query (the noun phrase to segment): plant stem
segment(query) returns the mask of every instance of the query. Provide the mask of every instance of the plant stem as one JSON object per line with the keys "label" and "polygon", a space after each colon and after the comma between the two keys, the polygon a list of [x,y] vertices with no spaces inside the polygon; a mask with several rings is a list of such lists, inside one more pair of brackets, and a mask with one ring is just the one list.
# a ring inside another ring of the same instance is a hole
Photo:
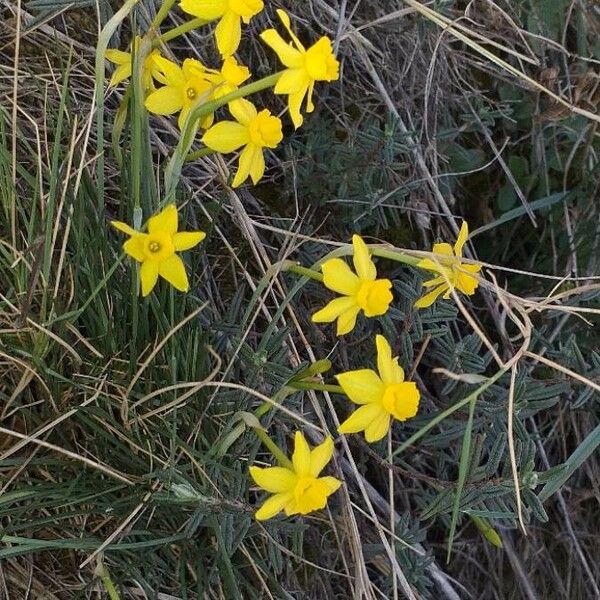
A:
{"label": "plant stem", "polygon": [[257,436],[261,441],[270,451],[277,460],[280,466],[290,469],[294,469],[292,463],[287,457],[281,449],[275,444],[263,429],[253,428]]}
{"label": "plant stem", "polygon": [[195,18],[160,35],[153,43],[153,47],[158,47],[162,43],[168,42],[186,33],[203,25],[210,23],[212,21],[198,18]]}
{"label": "plant stem", "polygon": [[343,389],[339,386],[331,384],[323,384],[315,382],[305,381],[292,381],[288,383],[288,386],[293,388],[297,390],[307,390],[324,391],[343,394],[344,393]]}
{"label": "plant stem", "polygon": [[190,162],[209,155],[214,153],[215,151],[207,147],[205,147],[198,150],[189,153],[185,159],[185,162]]}
{"label": "plant stem", "polygon": [[107,593],[110,600],[120,600],[119,594],[112,580],[108,571],[104,565],[101,563],[97,569],[97,573]]}
{"label": "plant stem", "polygon": [[294,263],[292,263],[285,267],[285,271],[290,271],[309,278],[322,283],[323,281],[323,275],[315,270],[308,268],[302,266]]}
{"label": "plant stem", "polygon": [[176,0],[164,0],[158,12],[150,25],[157,30],[173,6]]}
{"label": "plant stem", "polygon": [[419,258],[410,256],[402,252],[379,247],[377,246],[368,246],[370,250],[372,255],[377,257],[384,258],[412,266],[417,266],[417,263],[423,259]]}

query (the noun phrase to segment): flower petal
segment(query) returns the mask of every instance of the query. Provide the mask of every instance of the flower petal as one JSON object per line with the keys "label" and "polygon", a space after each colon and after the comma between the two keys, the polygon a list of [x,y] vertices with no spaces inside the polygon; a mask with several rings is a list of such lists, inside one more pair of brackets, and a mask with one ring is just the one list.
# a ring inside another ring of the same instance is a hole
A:
{"label": "flower petal", "polygon": [[133,258],[139,262],[143,262],[146,257],[144,249],[144,242],[145,234],[139,234],[132,237],[125,241],[123,245],[123,249],[125,253]]}
{"label": "flower petal", "polygon": [[342,296],[344,297],[337,298],[328,303],[325,307],[315,313],[311,317],[311,321],[314,323],[328,323],[334,321],[342,314],[355,306],[355,299],[348,296]]}
{"label": "flower petal", "polygon": [[168,86],[176,88],[183,88],[185,85],[186,79],[180,66],[176,63],[159,55],[154,55],[153,60],[154,66],[162,75]]}
{"label": "flower petal", "polygon": [[342,482],[334,477],[328,476],[326,477],[319,478],[319,482],[325,484],[329,491],[328,493],[331,494],[335,492],[340,487]]}
{"label": "flower petal", "polygon": [[295,128],[298,129],[303,123],[304,119],[301,113],[301,105],[309,87],[307,83],[306,87],[303,87],[299,92],[292,94],[288,95],[288,101],[289,113]]}
{"label": "flower petal", "polygon": [[108,49],[105,54],[105,58],[112,63],[118,65],[131,64],[132,60],[131,53],[126,52],[116,49]]}
{"label": "flower petal", "polygon": [[290,68],[292,69],[286,69],[278,80],[273,91],[277,94],[294,94],[306,90],[310,82],[306,73],[303,69],[297,68],[299,69]]}
{"label": "flower petal", "polygon": [[292,470],[282,467],[274,467],[262,468],[252,465],[249,469],[250,474],[255,483],[266,491],[273,493],[278,493],[290,491],[296,483],[297,478]]}
{"label": "flower petal", "polygon": [[381,415],[372,421],[365,430],[365,440],[369,443],[375,442],[381,440],[389,430],[391,418],[387,412],[383,411]]}
{"label": "flower petal", "polygon": [[334,446],[332,438],[328,436],[323,442],[312,450],[310,454],[310,475],[317,477],[333,456]]}
{"label": "flower petal", "polygon": [[276,12],[294,43],[297,47],[299,51],[304,52],[305,48],[292,30],[291,25],[290,19],[288,15],[285,11],[281,9],[277,9]]}
{"label": "flower petal", "polygon": [[135,236],[140,234],[140,232],[134,229],[126,223],[118,221],[111,221],[110,224],[118,230],[131,236]]}
{"label": "flower petal", "polygon": [[381,335],[376,335],[377,359],[377,364],[380,377],[384,384],[401,383],[404,381],[404,370],[399,366],[397,358],[392,358],[392,352],[389,344],[385,337]]}
{"label": "flower petal", "polygon": [[183,107],[183,100],[181,91],[176,88],[168,86],[164,86],[149,94],[145,101],[144,105],[149,112],[160,115],[169,115],[178,112]]}
{"label": "flower petal", "polygon": [[188,232],[178,232],[173,235],[173,243],[176,251],[184,251],[192,248],[205,239],[207,233],[200,231],[192,231]]}
{"label": "flower petal", "polygon": [[211,21],[220,18],[228,8],[228,0],[181,0],[180,7],[184,12],[199,18]]}
{"label": "flower petal", "polygon": [[254,152],[250,168],[250,174],[252,181],[255,185],[260,181],[264,174],[266,166],[263,152],[261,147],[254,146]]}
{"label": "flower petal", "polygon": [[153,233],[162,232],[173,236],[177,232],[178,226],[178,217],[176,205],[171,203],[158,213],[152,216],[148,221],[148,232],[152,234]]}
{"label": "flower petal", "polygon": [[366,430],[366,428],[370,426],[373,421],[387,414],[379,404],[367,404],[360,407],[355,411],[339,426],[338,431],[341,434],[356,433]]}
{"label": "flower petal", "polygon": [[382,398],[384,390],[384,384],[376,372],[370,369],[359,369],[337,374],[335,377],[344,392],[353,403],[361,405],[364,404],[378,403]]}
{"label": "flower petal", "polygon": [[117,67],[113,73],[109,82],[109,85],[114,87],[123,81],[131,76],[132,69],[130,64],[124,64]]}
{"label": "flower petal", "polygon": [[[262,159],[264,165],[264,159],[262,156],[262,150],[253,144],[249,144],[245,146],[240,155],[239,160],[238,170],[232,182],[232,187],[235,188],[240,186],[250,175],[255,166],[256,162]],[[260,153],[261,158],[257,158]]]}
{"label": "flower petal", "polygon": [[221,121],[212,126],[202,137],[202,142],[208,147],[218,152],[225,153],[233,152],[249,142],[249,136],[247,128],[239,123],[232,121]]}
{"label": "flower petal", "polygon": [[353,261],[356,272],[358,276],[361,280],[367,280],[371,281],[376,279],[377,274],[375,265],[371,259],[370,253],[368,248],[360,236],[355,234],[352,239],[353,246],[354,248]]}
{"label": "flower petal", "polygon": [[180,292],[187,292],[189,289],[189,283],[183,260],[176,254],[174,254],[159,263],[159,274]]}
{"label": "flower petal", "polygon": [[305,476],[310,473],[311,465],[311,452],[307,442],[302,432],[298,431],[295,433],[294,450],[292,457],[292,462],[295,472],[299,476]]}
{"label": "flower petal", "polygon": [[293,499],[293,495],[289,493],[280,493],[269,497],[257,511],[255,514],[255,518],[260,521],[268,519],[273,517],[277,514]]}
{"label": "flower petal", "polygon": [[473,295],[479,284],[479,282],[477,278],[469,274],[461,271],[466,271],[474,274],[479,272],[481,265],[474,265],[460,264],[460,270],[456,274],[456,288],[467,295]]}
{"label": "flower petal", "polygon": [[142,263],[140,270],[141,290],[142,296],[146,296],[153,290],[158,278],[158,265],[157,261],[147,260]]}
{"label": "flower petal", "polygon": [[329,289],[338,293],[349,296],[355,294],[360,286],[360,282],[358,276],[353,272],[345,261],[339,258],[334,258],[324,262],[321,266],[323,274],[323,283]]}
{"label": "flower petal", "polygon": [[354,306],[338,316],[337,324],[336,333],[339,336],[345,335],[353,330],[355,326],[360,307]]}
{"label": "flower petal", "polygon": [[449,289],[448,284],[443,284],[436,288],[432,291],[419,298],[415,303],[415,308],[426,308],[432,305],[437,299],[440,295]]}
{"label": "flower petal", "polygon": [[454,256],[454,252],[452,246],[449,244],[444,242],[442,243],[437,243],[433,245],[432,252],[444,256]]}
{"label": "flower petal", "polygon": [[260,34],[261,39],[275,52],[283,65],[289,68],[301,68],[303,65],[303,56],[301,52],[285,41],[275,29],[267,29]]}
{"label": "flower petal", "polygon": [[462,257],[463,247],[468,238],[469,233],[468,226],[467,222],[463,220],[457,239],[454,246],[454,252],[457,257]]}
{"label": "flower petal", "polygon": [[256,118],[258,113],[253,103],[244,98],[240,98],[228,104],[229,110],[233,117],[241,124],[247,127],[250,124],[252,120]]}
{"label": "flower petal", "polygon": [[215,35],[218,49],[223,58],[229,56],[235,53],[239,46],[241,38],[241,21],[240,16],[229,10],[228,10],[219,21],[215,30]]}

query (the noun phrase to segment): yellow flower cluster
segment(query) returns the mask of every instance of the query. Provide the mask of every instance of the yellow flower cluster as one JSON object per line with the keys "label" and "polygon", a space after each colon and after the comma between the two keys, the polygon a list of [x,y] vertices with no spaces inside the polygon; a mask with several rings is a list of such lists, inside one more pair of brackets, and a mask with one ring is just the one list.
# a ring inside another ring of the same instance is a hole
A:
{"label": "yellow flower cluster", "polygon": [[[223,61],[220,70],[211,69],[195,58],[186,58],[181,65],[164,57],[156,47],[144,58],[141,75],[143,88],[146,94],[145,107],[149,112],[159,115],[178,115],[178,127],[182,131],[197,124],[206,131],[201,140],[207,150],[227,154],[242,149],[238,169],[231,186],[236,188],[250,178],[255,185],[263,176],[265,169],[264,148],[275,149],[283,138],[281,120],[267,109],[259,110],[247,99],[243,89],[239,93],[239,97],[228,101],[229,112],[235,121],[223,121],[212,126],[219,103],[213,106],[209,104],[235,93],[252,75],[247,67],[239,64],[233,55],[240,46],[242,23],[246,24],[264,8],[263,0],[182,0],[179,6],[186,13],[206,22],[218,21],[215,30],[216,44]],[[289,45],[274,28],[261,32],[260,38],[275,51],[285,69],[254,84],[249,93],[274,85],[274,93],[286,96],[290,115],[296,129],[304,122],[301,110],[303,102],[308,113],[314,110],[313,95],[315,83],[319,81],[331,82],[339,79],[339,65],[329,38],[323,37],[306,49],[292,30],[289,16],[280,8],[277,13],[292,41]],[[141,38],[135,37],[131,53],[110,48],[105,57],[117,66],[109,85],[116,85],[132,76],[133,55],[140,51]],[[208,113],[188,124],[189,113],[205,106]]]}

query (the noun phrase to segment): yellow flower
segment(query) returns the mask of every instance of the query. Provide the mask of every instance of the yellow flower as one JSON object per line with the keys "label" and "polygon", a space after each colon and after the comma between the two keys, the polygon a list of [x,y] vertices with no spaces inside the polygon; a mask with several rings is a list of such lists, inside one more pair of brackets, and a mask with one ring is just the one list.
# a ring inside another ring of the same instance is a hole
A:
{"label": "yellow flower", "polygon": [[[109,85],[114,86],[127,79],[132,75],[133,58],[132,53],[114,49],[108,49],[105,54],[105,58],[117,66],[110,80]],[[161,74],[157,67],[155,59],[161,56],[159,50],[155,49],[145,58],[142,69],[142,83],[144,91],[148,92],[154,89],[153,79],[161,80]],[[133,52],[138,52],[141,41],[141,38],[137,35],[132,42]]]}
{"label": "yellow flower", "polygon": [[308,49],[305,48],[291,29],[289,16],[282,10],[278,8],[277,13],[292,39],[293,43],[288,44],[275,29],[269,29],[260,34],[263,41],[273,49],[286,68],[273,90],[277,94],[288,95],[288,103],[291,117],[296,129],[304,122],[300,112],[301,106],[306,96],[306,111],[310,114],[314,109],[312,98],[314,87],[316,81],[336,81],[339,77],[339,64],[333,52],[332,44],[329,38],[322,37]]}
{"label": "yellow flower", "polygon": [[188,292],[189,284],[183,261],[175,252],[191,249],[203,240],[206,235],[203,231],[178,232],[178,216],[175,204],[171,204],[148,220],[148,233],[139,232],[125,223],[118,221],[110,222],[114,227],[130,236],[123,246],[124,251],[141,264],[140,272],[142,296],[147,296],[155,286],[159,275],[165,279],[179,291]]}
{"label": "yellow flower", "polygon": [[367,317],[372,317],[382,315],[386,313],[393,298],[391,291],[392,283],[387,279],[376,279],[377,274],[375,266],[370,256],[368,248],[360,236],[355,234],[352,239],[354,250],[353,261],[356,273],[352,272],[346,262],[338,258],[328,260],[321,265],[324,285],[329,289],[343,295],[342,297],[334,299],[322,309],[312,315],[312,321],[316,323],[329,323],[337,319],[337,335],[344,335],[353,330],[359,313],[362,309]]}
{"label": "yellow flower", "polygon": [[240,155],[238,171],[232,183],[232,187],[238,187],[250,176],[255,185],[262,177],[265,170],[265,162],[263,154],[263,148],[275,148],[283,138],[281,120],[265,109],[259,112],[249,100],[240,99],[229,104],[229,110],[236,121],[222,121],[214,125],[204,134],[202,141],[208,148],[223,153],[230,153],[244,146]]}
{"label": "yellow flower", "polygon": [[[213,84],[207,79],[206,68],[198,60],[186,58],[181,67],[169,60],[162,57],[156,57],[155,62],[163,78],[164,86],[152,92],[145,100],[145,105],[148,111],[161,115],[169,115],[179,112],[178,125],[181,130],[184,126],[188,113],[196,104],[209,100],[214,90]],[[204,118],[201,124],[203,128],[210,127],[215,116],[211,114]]]}
{"label": "yellow flower", "polygon": [[441,274],[436,277],[423,283],[424,288],[435,288],[417,300],[414,307],[421,308],[429,307],[443,293],[443,299],[449,299],[452,289],[456,289],[468,295],[473,295],[479,284],[478,279],[473,276],[481,271],[481,265],[461,263],[462,251],[468,236],[468,225],[464,220],[453,248],[449,243],[435,243],[432,250],[437,256],[437,261],[428,258],[420,261],[416,266]]}
{"label": "yellow flower", "polygon": [[389,429],[392,418],[404,421],[416,415],[420,399],[420,394],[414,382],[404,382],[404,370],[398,365],[398,358],[392,358],[390,345],[383,336],[377,334],[376,339],[378,372],[368,369],[350,371],[336,375],[337,381],[352,402],[361,406],[338,428],[338,432],[344,434],[364,431],[366,442],[374,442],[383,438]]}
{"label": "yellow flower", "polygon": [[329,436],[326,440],[311,451],[301,431],[295,433],[295,448],[292,457],[292,468],[280,467],[263,468],[254,466],[250,466],[250,474],[258,486],[273,494],[263,504],[255,514],[256,520],[265,520],[273,517],[284,509],[286,516],[297,514],[303,515],[325,508],[328,496],[334,493],[342,483],[334,477],[319,477],[320,473],[330,460],[333,454],[333,441]]}
{"label": "yellow flower", "polygon": [[212,99],[216,99],[233,92],[237,90],[239,86],[251,76],[249,69],[245,66],[239,64],[235,58],[230,56],[225,58],[220,71],[209,69],[206,72],[206,79],[210,81],[214,86],[214,90],[211,96]]}
{"label": "yellow flower", "polygon": [[263,0],[182,0],[179,5],[183,11],[195,17],[209,21],[219,19],[215,32],[217,47],[223,57],[231,56],[238,49],[241,38],[241,20],[247,25],[253,17],[264,9]]}

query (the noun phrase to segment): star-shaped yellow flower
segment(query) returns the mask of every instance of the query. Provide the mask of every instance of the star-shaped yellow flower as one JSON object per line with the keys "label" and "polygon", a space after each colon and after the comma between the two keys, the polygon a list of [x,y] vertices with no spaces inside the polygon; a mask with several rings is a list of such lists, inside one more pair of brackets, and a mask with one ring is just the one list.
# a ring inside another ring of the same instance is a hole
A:
{"label": "star-shaped yellow flower", "polygon": [[333,440],[329,437],[311,451],[302,432],[295,432],[295,447],[292,457],[293,468],[279,467],[273,467],[263,468],[255,466],[250,466],[250,474],[258,486],[273,494],[263,504],[255,514],[256,520],[265,520],[273,517],[284,509],[286,516],[297,514],[303,515],[325,508],[328,496],[332,494],[340,487],[341,483],[338,479],[329,476],[319,477],[321,472],[330,460],[333,454]]}
{"label": "star-shaped yellow flower", "polygon": [[277,94],[287,95],[290,114],[296,129],[303,124],[303,117],[300,111],[302,103],[306,97],[306,111],[310,114],[314,109],[312,98],[314,87],[316,81],[336,81],[339,77],[339,64],[333,51],[331,40],[325,36],[320,38],[317,42],[307,49],[303,45],[291,29],[289,17],[285,11],[278,9],[277,13],[290,36],[293,43],[287,43],[275,29],[269,29],[260,34],[263,41],[273,49],[286,68],[273,90]]}
{"label": "star-shaped yellow flower", "polygon": [[393,298],[391,291],[392,283],[387,279],[377,279],[377,272],[368,248],[360,236],[355,234],[352,239],[354,249],[353,262],[357,274],[353,273],[345,261],[338,258],[330,259],[321,265],[324,285],[329,289],[343,295],[342,297],[334,299],[322,309],[312,315],[312,321],[316,323],[329,323],[337,319],[337,335],[344,335],[353,330],[358,315],[361,309],[368,318],[385,314]]}
{"label": "star-shaped yellow flower", "polygon": [[[115,86],[131,76],[133,63],[133,57],[131,52],[126,52],[116,49],[108,49],[105,55],[106,59],[118,66],[113,73],[109,83],[110,86]],[[155,49],[145,58],[142,69],[142,83],[144,91],[147,92],[154,90],[154,79],[161,80],[161,74],[157,67],[155,59],[161,55],[158,49]],[[141,41],[140,37],[136,35],[132,44],[134,52],[138,52]]]}
{"label": "star-shaped yellow flower", "polygon": [[414,307],[421,308],[429,307],[442,293],[444,299],[449,299],[452,289],[456,289],[468,295],[473,295],[479,284],[478,279],[473,276],[481,271],[481,265],[463,263],[459,260],[462,256],[463,247],[468,237],[468,225],[464,220],[453,248],[449,243],[434,244],[432,252],[436,254],[437,261],[427,258],[417,263],[418,267],[438,273],[440,275],[423,283],[424,288],[435,288],[417,300]]}
{"label": "star-shaped yellow flower", "polygon": [[[155,63],[161,74],[165,85],[150,93],[144,102],[148,111],[160,115],[169,115],[179,112],[178,125],[181,130],[184,126],[188,113],[196,104],[208,101],[214,91],[214,84],[206,77],[207,68],[196,59],[185,59],[181,67],[169,60],[162,57],[156,57]],[[200,123],[203,128],[209,127],[214,119],[214,115],[210,114]]]}
{"label": "star-shaped yellow flower", "polygon": [[392,358],[390,345],[382,335],[377,335],[376,339],[378,372],[368,369],[353,370],[336,375],[336,379],[349,399],[360,406],[349,418],[340,425],[337,432],[345,434],[364,431],[366,442],[375,442],[383,438],[389,430],[392,419],[404,421],[416,415],[420,399],[420,394],[414,382],[405,382],[403,369],[398,365],[398,358]]}
{"label": "star-shaped yellow flower", "polygon": [[239,46],[241,38],[241,22],[248,24],[253,16],[262,11],[264,7],[263,0],[182,0],[179,5],[183,11],[195,17],[209,21],[219,19],[215,32],[217,47],[223,57],[230,56],[236,52]]}
{"label": "star-shaped yellow flower", "polygon": [[230,153],[244,146],[239,159],[239,166],[231,187],[238,187],[250,176],[255,185],[262,177],[265,170],[265,162],[263,154],[263,148],[275,148],[283,138],[281,120],[265,109],[259,112],[249,100],[239,99],[229,104],[229,110],[237,121],[222,121],[217,123],[208,130],[202,138],[202,142],[210,149],[223,153]]}
{"label": "star-shaped yellow flower", "polygon": [[189,284],[183,261],[175,252],[191,249],[203,240],[207,236],[203,231],[178,232],[178,216],[175,204],[170,204],[163,210],[149,219],[147,225],[148,233],[137,231],[125,223],[118,221],[110,222],[114,227],[130,236],[123,245],[124,252],[141,263],[140,274],[142,296],[147,296],[155,286],[159,275],[180,291],[185,292],[189,291]]}

